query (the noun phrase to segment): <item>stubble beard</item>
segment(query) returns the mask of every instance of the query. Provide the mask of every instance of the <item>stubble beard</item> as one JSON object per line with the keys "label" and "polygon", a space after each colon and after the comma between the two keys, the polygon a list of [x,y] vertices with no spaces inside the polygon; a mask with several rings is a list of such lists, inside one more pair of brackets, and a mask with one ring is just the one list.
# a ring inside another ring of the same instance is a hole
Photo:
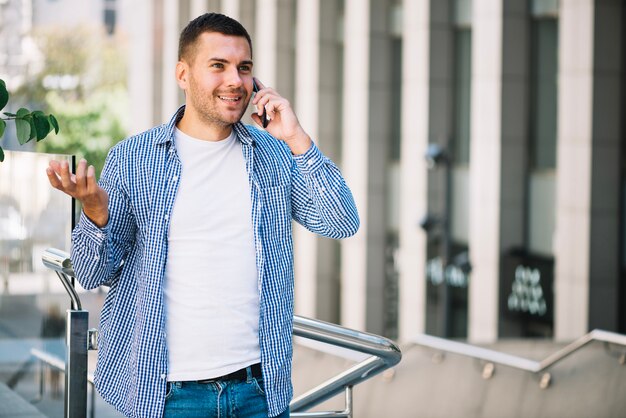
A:
{"label": "stubble beard", "polygon": [[232,126],[235,123],[239,122],[243,116],[247,108],[250,99],[246,97],[246,92],[242,90],[232,91],[227,93],[236,92],[242,96],[243,105],[240,112],[235,118],[227,117],[221,113],[218,107],[221,103],[221,100],[217,91],[210,95],[203,94],[193,83],[191,86],[191,101],[199,116],[205,123],[223,128]]}

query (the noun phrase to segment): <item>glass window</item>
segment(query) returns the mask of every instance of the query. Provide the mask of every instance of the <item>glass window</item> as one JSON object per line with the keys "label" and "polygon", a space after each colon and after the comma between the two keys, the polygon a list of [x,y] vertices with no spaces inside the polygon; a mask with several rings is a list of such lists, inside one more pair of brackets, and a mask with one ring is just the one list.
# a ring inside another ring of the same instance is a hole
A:
{"label": "glass window", "polygon": [[64,361],[65,357],[65,311],[69,304],[69,300],[58,278],[42,264],[43,251],[51,247],[66,251],[70,250],[70,235],[73,224],[71,198],[51,188],[46,177],[40,175],[51,160],[66,161],[73,167],[74,157],[18,151],[6,151],[6,159],[0,166],[0,367],[3,371],[3,382],[18,394],[26,399],[31,399],[38,385],[46,389],[41,403],[35,405],[51,416],[61,416],[63,409],[64,383],[62,373],[51,368],[45,375],[40,375],[41,365],[34,356],[35,350]]}
{"label": "glass window", "polygon": [[454,23],[460,26],[467,26],[471,25],[472,13],[472,0],[455,0],[454,5],[454,13],[453,20],[454,18]]}
{"label": "glass window", "polygon": [[104,21],[106,30],[109,35],[113,34],[115,30],[116,20],[116,11],[114,10],[109,9],[105,9],[104,14]]}
{"label": "glass window", "polygon": [[453,119],[452,158],[451,200],[451,234],[456,243],[467,244],[469,232],[469,170],[471,98],[471,29],[467,27],[457,27],[454,33],[455,38],[454,53],[454,96],[453,100],[454,110]]}
{"label": "glass window", "polygon": [[116,25],[116,0],[104,0],[104,24],[108,35],[112,35],[115,31]]}
{"label": "glass window", "polygon": [[531,28],[532,47],[531,54],[531,80],[530,133],[530,170],[528,182],[528,247],[531,252],[538,255],[551,256],[553,252],[553,234],[555,227],[555,183],[557,127],[557,78],[558,64],[557,60],[558,32],[557,20],[553,18],[540,18],[533,20]]}
{"label": "glass window", "polygon": [[558,32],[556,19],[539,19],[532,23],[532,39],[531,90],[531,148],[532,152],[531,161],[531,169],[554,169],[556,164],[557,84],[557,54]]}
{"label": "glass window", "polygon": [[558,4],[559,0],[532,0],[531,7],[531,12],[534,17],[549,16],[556,16],[558,12]]}
{"label": "glass window", "polygon": [[391,161],[400,161],[401,135],[401,114],[402,92],[402,41],[399,37],[391,40],[392,53],[391,51],[392,95],[390,110],[391,133],[390,156]]}
{"label": "glass window", "polygon": [[471,82],[471,28],[459,28],[455,31],[454,62],[454,126],[453,150],[454,162],[457,164],[469,164],[470,130]]}

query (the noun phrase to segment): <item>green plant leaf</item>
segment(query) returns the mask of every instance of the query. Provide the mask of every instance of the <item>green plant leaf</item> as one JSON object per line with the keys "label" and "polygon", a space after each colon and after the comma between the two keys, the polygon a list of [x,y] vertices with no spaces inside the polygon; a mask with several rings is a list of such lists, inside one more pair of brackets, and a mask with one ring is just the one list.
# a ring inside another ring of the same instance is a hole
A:
{"label": "green plant leaf", "polygon": [[22,145],[29,141],[31,133],[31,127],[30,123],[26,120],[22,119],[15,119],[16,131],[18,142]]}
{"label": "green plant leaf", "polygon": [[3,162],[4,160],[4,152],[2,148],[0,146],[0,162]]}
{"label": "green plant leaf", "polygon": [[54,128],[55,134],[58,134],[59,130],[59,125],[57,120],[54,115],[50,114],[49,117],[49,121],[52,127]]}
{"label": "green plant leaf", "polygon": [[24,108],[20,108],[17,112],[15,116],[18,118],[25,118],[25,117],[30,115],[30,111],[28,109]]}
{"label": "green plant leaf", "polygon": [[4,133],[6,126],[6,122],[4,120],[0,119],[0,137],[2,137]]}
{"label": "green plant leaf", "polygon": [[4,81],[0,79],[0,109],[4,108],[8,102],[9,98],[9,94],[6,88],[6,85]]}
{"label": "green plant leaf", "polygon": [[36,111],[38,112],[33,112],[33,122],[35,129],[36,137],[38,142],[45,138],[51,130],[51,127],[47,116],[40,111]]}
{"label": "green plant leaf", "polygon": [[29,138],[27,142],[37,137],[37,132],[36,127],[34,122],[34,118],[30,115],[24,120],[27,120],[30,126],[30,133]]}
{"label": "green plant leaf", "polygon": [[9,117],[16,117],[17,115],[13,113],[7,112],[3,112],[4,114],[5,115]]}

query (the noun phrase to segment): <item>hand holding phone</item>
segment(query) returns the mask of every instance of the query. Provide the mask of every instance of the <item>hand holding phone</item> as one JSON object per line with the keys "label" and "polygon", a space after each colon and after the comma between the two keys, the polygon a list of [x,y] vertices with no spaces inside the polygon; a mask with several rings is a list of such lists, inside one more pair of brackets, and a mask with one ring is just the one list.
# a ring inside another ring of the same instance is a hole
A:
{"label": "hand holding phone", "polygon": [[301,126],[288,100],[280,95],[275,89],[266,86],[253,76],[253,91],[260,94],[253,98],[252,102],[256,110],[252,115],[253,120],[258,124],[266,128],[267,132],[275,138],[285,142],[291,150],[293,155],[299,155],[304,153],[311,147],[312,143],[311,139]]}
{"label": "hand holding phone", "polygon": [[[267,113],[266,109],[264,107],[263,113],[261,119],[263,128],[266,128],[268,124]],[[259,90],[258,86],[256,80],[256,79],[253,78],[253,90],[256,94]]]}

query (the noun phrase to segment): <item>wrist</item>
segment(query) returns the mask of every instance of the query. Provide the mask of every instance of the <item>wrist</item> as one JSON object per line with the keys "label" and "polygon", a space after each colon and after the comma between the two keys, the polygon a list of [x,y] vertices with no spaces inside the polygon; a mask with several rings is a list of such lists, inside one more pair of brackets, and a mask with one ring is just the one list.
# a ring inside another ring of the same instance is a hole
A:
{"label": "wrist", "polygon": [[311,138],[302,129],[301,132],[296,135],[290,141],[285,141],[288,145],[293,155],[300,155],[306,153],[310,148],[312,144]]}
{"label": "wrist", "polygon": [[85,215],[95,225],[99,228],[105,227],[108,222],[108,210],[104,212],[100,210],[93,210],[87,207],[83,207],[83,211]]}

